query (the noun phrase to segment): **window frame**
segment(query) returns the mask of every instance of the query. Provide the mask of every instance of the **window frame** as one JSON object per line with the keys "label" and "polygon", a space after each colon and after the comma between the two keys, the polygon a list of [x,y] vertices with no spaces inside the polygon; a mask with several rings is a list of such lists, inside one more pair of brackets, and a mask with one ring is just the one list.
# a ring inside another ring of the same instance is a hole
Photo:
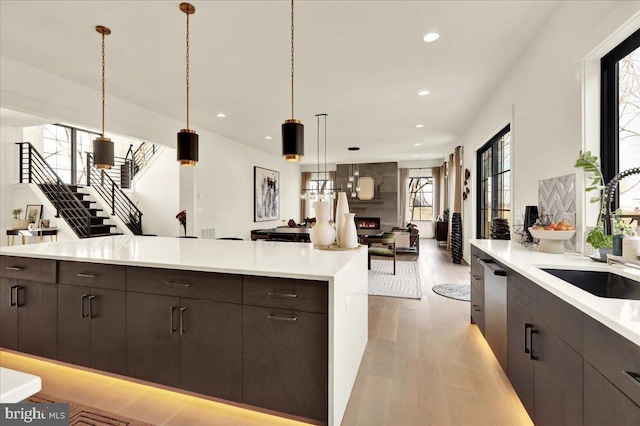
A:
{"label": "window frame", "polygon": [[[416,219],[412,217],[408,217],[403,220],[408,221],[426,221],[424,222],[434,221],[433,200],[434,188],[434,181],[433,176],[415,176],[413,177],[408,177],[405,183],[407,186],[407,207],[410,212],[412,208],[412,195],[420,192],[425,193],[431,193],[431,201],[432,215],[431,219],[423,219],[420,213],[420,219]],[[427,181],[426,185],[419,187],[424,189],[424,186],[430,186],[432,191],[424,191],[414,192],[410,191],[411,183],[413,179],[419,179],[417,180],[426,179]],[[416,197],[414,195],[413,200],[415,201]]]}
{"label": "window frame", "polygon": [[[600,120],[600,148],[601,166],[604,182],[608,182],[619,173],[619,77],[618,62],[640,46],[640,29],[639,29],[604,56],[601,60]],[[616,190],[612,201],[612,209],[617,208],[619,200],[618,195],[619,190]]]}
{"label": "window frame", "polygon": [[[481,182],[483,181],[482,166],[484,153],[491,149],[491,173],[489,178],[491,185],[491,218],[498,217],[497,213],[507,209],[500,209],[498,200],[501,198],[499,192],[498,177],[506,172],[509,172],[510,183],[512,174],[511,162],[508,170],[499,170],[498,146],[498,142],[511,131],[510,124],[507,125],[476,151],[476,162],[477,166],[476,175],[477,182],[476,189],[476,198],[477,202],[476,207],[476,237],[479,239],[486,239],[490,237],[483,236],[484,226],[482,219],[482,213],[484,209],[480,204],[483,199],[483,194]],[[511,212],[511,208],[507,210]]]}
{"label": "window frame", "polygon": [[[90,135],[100,136],[100,133],[96,133],[96,132],[63,124],[57,123],[46,124],[47,125],[61,127],[70,130],[70,168],[70,185],[77,185],[78,183],[77,174],[78,176],[78,163],[76,153],[78,145],[78,141],[77,132],[82,132],[86,133]],[[57,167],[51,166],[57,173]],[[46,155],[43,149],[43,156],[45,156],[46,161]],[[80,167],[82,168],[82,164]]]}

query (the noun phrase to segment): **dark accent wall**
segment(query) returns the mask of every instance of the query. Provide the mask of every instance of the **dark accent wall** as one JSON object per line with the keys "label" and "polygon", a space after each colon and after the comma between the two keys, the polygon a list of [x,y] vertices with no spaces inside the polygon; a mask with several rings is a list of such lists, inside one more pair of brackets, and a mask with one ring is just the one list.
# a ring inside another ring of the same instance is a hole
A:
{"label": "dark accent wall", "polygon": [[[375,193],[373,200],[368,201],[351,198],[348,192],[348,199],[351,213],[356,213],[356,217],[380,217],[382,229],[389,230],[393,227],[398,225],[398,166],[396,162],[386,162],[384,163],[359,163],[360,177],[371,177],[374,179]],[[336,186],[346,191],[349,173],[349,164],[338,164],[336,172]]]}

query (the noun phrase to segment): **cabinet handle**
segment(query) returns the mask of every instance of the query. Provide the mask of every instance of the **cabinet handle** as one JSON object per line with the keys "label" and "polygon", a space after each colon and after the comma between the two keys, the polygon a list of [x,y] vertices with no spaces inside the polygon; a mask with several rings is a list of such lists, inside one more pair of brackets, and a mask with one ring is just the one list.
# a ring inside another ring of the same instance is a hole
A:
{"label": "cabinet handle", "polygon": [[298,294],[294,293],[286,293],[272,292],[268,292],[269,297],[270,296],[288,298],[297,298],[298,296]]}
{"label": "cabinet handle", "polygon": [[530,360],[537,360],[540,358],[534,354],[533,342],[534,343],[533,337],[534,335],[539,333],[540,332],[536,329],[532,328],[530,330]]}
{"label": "cabinet handle", "polygon": [[190,287],[190,284],[186,283],[182,283],[170,281],[165,282],[166,285],[178,286],[183,287]]}
{"label": "cabinet handle", "polygon": [[634,380],[635,380],[636,383],[640,385],[640,373],[638,373],[630,371],[624,371],[625,375],[626,374]]}
{"label": "cabinet handle", "polygon": [[96,297],[95,295],[90,295],[89,298],[89,317],[90,319],[95,318],[92,311],[92,301],[97,298]]}
{"label": "cabinet handle", "polygon": [[20,270],[25,269],[24,267],[10,266],[5,266],[4,270],[18,271],[22,271]]}
{"label": "cabinet handle", "polygon": [[474,311],[479,312],[481,311],[479,307],[480,306],[475,304],[471,306],[474,308]]}
{"label": "cabinet handle", "polygon": [[479,281],[480,279],[481,281],[481,277],[478,275],[472,275],[474,279]]}
{"label": "cabinet handle", "polygon": [[18,308],[25,305],[24,300],[24,296],[23,299],[23,303],[20,303],[20,291],[25,291],[25,287],[19,286],[18,286],[16,290],[16,300],[17,306]]}
{"label": "cabinet handle", "polygon": [[89,294],[85,294],[81,296],[81,317],[84,318],[89,317],[89,315],[85,314],[85,302],[84,304],[85,299],[89,297]]}
{"label": "cabinet handle", "polygon": [[533,326],[532,324],[526,323],[524,325],[524,353],[530,354],[530,350],[529,347],[527,343],[528,339],[528,330],[532,328]]}
{"label": "cabinet handle", "polygon": [[180,312],[180,333],[181,335],[185,333],[186,332],[186,328],[184,326],[184,312],[188,309],[185,307],[181,307]]}
{"label": "cabinet handle", "polygon": [[268,315],[267,318],[272,320],[285,321],[293,322],[297,320],[298,318],[297,316],[287,317],[275,315]]}
{"label": "cabinet handle", "polygon": [[77,277],[86,278],[96,278],[96,276],[91,274],[79,273],[78,272]]}
{"label": "cabinet handle", "polygon": [[[15,285],[10,287],[10,307],[14,307],[15,305],[17,308],[17,291],[19,287],[18,285]],[[14,302],[14,289],[16,297]]]}
{"label": "cabinet handle", "polygon": [[174,320],[174,313],[177,308],[175,306],[171,306],[173,307],[170,307],[170,334],[172,334],[178,329],[175,327]]}

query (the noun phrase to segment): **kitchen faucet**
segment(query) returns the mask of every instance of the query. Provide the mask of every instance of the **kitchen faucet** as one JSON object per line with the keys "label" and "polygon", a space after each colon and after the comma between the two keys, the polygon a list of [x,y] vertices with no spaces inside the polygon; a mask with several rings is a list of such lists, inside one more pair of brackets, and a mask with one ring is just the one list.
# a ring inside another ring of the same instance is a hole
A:
{"label": "kitchen faucet", "polygon": [[606,211],[603,222],[604,222],[604,230],[606,235],[612,235],[614,226],[613,225],[614,218],[613,217],[611,207],[611,203],[616,190],[616,186],[621,180],[625,178],[633,175],[640,174],[640,167],[635,167],[622,172],[618,174],[613,178],[609,181],[605,188],[605,195],[604,193]]}

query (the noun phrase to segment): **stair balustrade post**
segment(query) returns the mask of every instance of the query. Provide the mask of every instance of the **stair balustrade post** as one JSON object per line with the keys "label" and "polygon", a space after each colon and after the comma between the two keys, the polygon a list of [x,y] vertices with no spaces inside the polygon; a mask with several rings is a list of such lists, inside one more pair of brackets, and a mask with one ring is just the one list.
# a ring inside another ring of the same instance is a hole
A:
{"label": "stair balustrade post", "polygon": [[112,182],[111,187],[111,199],[112,215],[115,215],[115,186]]}
{"label": "stair balustrade post", "polygon": [[28,158],[28,183],[32,183],[32,149],[33,149],[31,145],[29,145]]}
{"label": "stair balustrade post", "polygon": [[61,181],[57,179],[56,184],[56,215],[57,219],[60,215],[60,211],[59,213],[60,207],[60,191]]}
{"label": "stair balustrade post", "polygon": [[20,143],[19,156],[19,182],[23,184],[24,162],[23,156],[24,154],[24,143]]}
{"label": "stair balustrade post", "polygon": [[91,162],[90,153],[87,153],[86,166],[86,181],[87,186],[91,186]]}

